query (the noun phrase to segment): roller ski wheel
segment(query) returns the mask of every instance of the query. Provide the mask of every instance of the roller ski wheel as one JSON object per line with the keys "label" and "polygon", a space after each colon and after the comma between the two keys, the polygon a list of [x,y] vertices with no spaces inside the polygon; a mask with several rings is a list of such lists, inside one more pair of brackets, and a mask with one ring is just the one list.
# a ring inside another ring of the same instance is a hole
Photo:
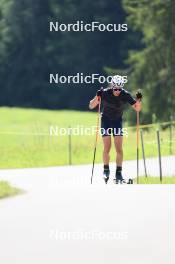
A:
{"label": "roller ski wheel", "polygon": [[129,179],[127,184],[133,184],[133,179]]}
{"label": "roller ski wheel", "polygon": [[105,184],[107,184],[109,179],[110,171],[108,170],[104,170],[103,177],[103,178],[105,182]]}
{"label": "roller ski wheel", "polygon": [[128,180],[121,178],[123,179],[116,179],[115,177],[114,182],[116,184],[133,184],[133,179],[128,179]]}
{"label": "roller ski wheel", "polygon": [[126,180],[122,178],[123,179],[116,179],[115,177],[114,182],[116,184],[127,184]]}

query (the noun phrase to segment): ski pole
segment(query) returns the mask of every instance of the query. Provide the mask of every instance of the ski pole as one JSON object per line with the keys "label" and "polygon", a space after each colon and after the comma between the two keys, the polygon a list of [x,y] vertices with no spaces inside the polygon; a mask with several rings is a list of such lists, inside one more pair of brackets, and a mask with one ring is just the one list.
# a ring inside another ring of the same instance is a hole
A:
{"label": "ski pole", "polygon": [[93,159],[92,172],[91,179],[91,183],[92,185],[94,171],[95,159],[96,155],[96,151],[98,138],[99,130],[100,116],[101,99],[102,98],[98,97],[99,104],[98,105],[98,112],[97,125],[96,136],[95,141],[94,152]]}
{"label": "ski pole", "polygon": [[144,139],[143,138],[143,130],[139,131],[141,132],[141,137],[142,151],[143,160],[145,173],[145,177],[149,176],[147,174],[146,160],[145,155]]}
{"label": "ski pole", "polygon": [[[136,137],[137,153],[137,184],[139,184],[139,139],[140,123],[140,113],[139,111],[135,112],[137,113],[137,118],[136,133]],[[141,101],[142,97],[142,95],[140,91],[138,89],[138,92],[136,94],[137,101]]]}

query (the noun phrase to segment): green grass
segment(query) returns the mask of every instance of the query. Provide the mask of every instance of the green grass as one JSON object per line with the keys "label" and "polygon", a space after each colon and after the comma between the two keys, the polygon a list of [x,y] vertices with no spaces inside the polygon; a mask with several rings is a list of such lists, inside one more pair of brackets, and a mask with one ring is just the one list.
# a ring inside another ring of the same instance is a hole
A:
{"label": "green grass", "polygon": [[[148,176],[150,177],[145,178],[147,177],[140,177],[139,180],[139,184],[161,184],[160,179],[159,177],[152,177]],[[171,176],[173,177],[163,177],[162,184],[175,184],[175,176]]]}
{"label": "green grass", "polygon": [[[69,163],[68,144],[68,136],[49,136],[50,126],[67,127],[75,127],[78,125],[87,127],[96,125],[97,114],[92,112],[66,111],[32,110],[34,109],[5,108],[0,108],[0,147],[1,153],[0,168],[13,168],[36,167],[66,165]],[[87,164],[92,162],[94,145],[95,135],[89,136],[72,136],[72,164]],[[136,159],[136,138],[135,129],[128,129],[129,134],[127,138],[124,138],[124,160]],[[155,127],[148,132],[144,131],[145,145],[145,152],[147,157],[152,157],[157,156],[157,152]],[[169,138],[169,130],[161,131],[161,137],[162,145],[161,147],[162,155],[169,155],[169,148],[166,142]],[[99,164],[102,160],[102,141],[100,137],[97,148],[96,161]],[[111,161],[115,161],[115,152],[113,147],[111,154]],[[31,135],[32,133],[37,134],[45,133],[49,135]],[[173,152],[175,148],[175,144],[173,142]]]}
{"label": "green grass", "polygon": [[9,183],[5,181],[0,181],[0,199],[7,197],[13,196],[18,194],[21,193],[21,190],[20,190],[9,185]]}

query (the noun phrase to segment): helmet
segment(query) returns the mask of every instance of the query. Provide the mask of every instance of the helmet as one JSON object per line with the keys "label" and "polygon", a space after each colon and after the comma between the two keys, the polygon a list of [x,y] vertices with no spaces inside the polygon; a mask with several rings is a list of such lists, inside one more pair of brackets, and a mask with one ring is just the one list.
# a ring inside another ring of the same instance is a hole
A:
{"label": "helmet", "polygon": [[119,87],[123,87],[125,82],[124,81],[123,77],[119,75],[116,75],[112,77],[112,86],[115,87],[115,86]]}

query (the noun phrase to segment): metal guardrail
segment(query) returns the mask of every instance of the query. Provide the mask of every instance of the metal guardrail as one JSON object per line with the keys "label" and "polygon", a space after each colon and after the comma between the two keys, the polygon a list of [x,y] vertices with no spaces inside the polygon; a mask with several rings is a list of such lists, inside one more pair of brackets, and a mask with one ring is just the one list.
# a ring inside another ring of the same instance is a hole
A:
{"label": "metal guardrail", "polygon": [[[167,122],[157,123],[150,124],[140,125],[140,129],[145,128],[156,127],[161,126],[168,125],[172,126],[175,125],[175,121],[171,121]],[[135,129],[135,126],[130,126],[132,127],[127,127],[127,129],[133,129],[131,128]]]}

